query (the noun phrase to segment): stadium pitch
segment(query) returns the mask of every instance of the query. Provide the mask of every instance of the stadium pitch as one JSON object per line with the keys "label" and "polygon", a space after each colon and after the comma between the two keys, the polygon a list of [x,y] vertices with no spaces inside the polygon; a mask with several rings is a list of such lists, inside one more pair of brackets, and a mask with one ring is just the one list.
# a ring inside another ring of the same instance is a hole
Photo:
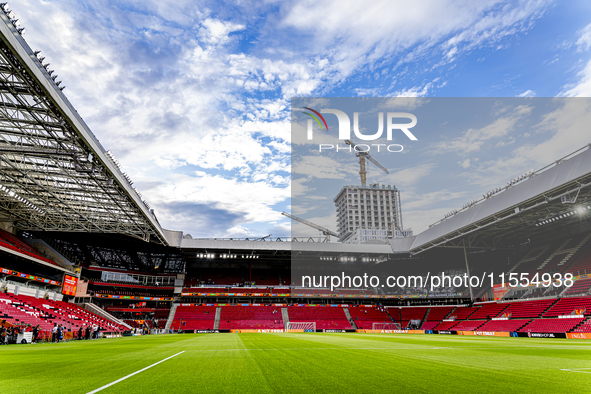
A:
{"label": "stadium pitch", "polygon": [[0,347],[0,393],[92,393],[315,393],[437,392],[586,392],[591,386],[591,343],[576,340],[516,338],[493,338],[428,335],[352,334],[193,334],[122,338],[93,341],[74,341],[67,343]]}

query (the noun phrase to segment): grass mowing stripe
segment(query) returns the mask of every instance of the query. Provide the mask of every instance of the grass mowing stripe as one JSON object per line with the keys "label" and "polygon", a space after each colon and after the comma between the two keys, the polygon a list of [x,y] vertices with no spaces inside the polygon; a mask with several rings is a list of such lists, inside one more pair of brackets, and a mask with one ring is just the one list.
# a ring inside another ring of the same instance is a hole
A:
{"label": "grass mowing stripe", "polygon": [[86,394],[94,394],[118,383],[144,371],[153,367],[168,360],[181,354],[185,352],[186,351],[181,351],[181,352],[162,360],[142,369],[126,376],[99,388],[89,392]]}

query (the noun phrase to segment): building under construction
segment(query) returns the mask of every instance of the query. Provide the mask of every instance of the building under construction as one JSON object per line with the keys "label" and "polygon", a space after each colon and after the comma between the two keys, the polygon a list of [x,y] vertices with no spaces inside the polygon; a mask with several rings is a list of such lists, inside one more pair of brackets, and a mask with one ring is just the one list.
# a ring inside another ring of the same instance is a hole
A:
{"label": "building under construction", "polygon": [[[407,236],[413,232],[403,231],[400,197],[398,189],[392,185],[372,184],[368,186],[355,186],[349,185],[342,188],[334,200],[337,211],[337,220],[338,232],[341,236],[340,240],[345,242],[362,243],[372,239],[384,239],[399,236]],[[352,237],[356,232],[358,233],[356,237]]]}

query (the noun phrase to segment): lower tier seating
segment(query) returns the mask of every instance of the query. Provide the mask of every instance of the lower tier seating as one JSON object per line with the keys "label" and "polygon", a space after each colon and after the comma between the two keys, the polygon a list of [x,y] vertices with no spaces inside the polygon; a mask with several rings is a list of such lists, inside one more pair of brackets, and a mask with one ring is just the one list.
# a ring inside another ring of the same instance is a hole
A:
{"label": "lower tier seating", "polygon": [[175,330],[212,330],[214,327],[216,307],[206,306],[178,306],[176,310],[171,328]]}
{"label": "lower tier seating", "polygon": [[316,322],[316,329],[353,329],[345,314],[342,307],[319,307],[291,306],[287,308],[291,322]]}
{"label": "lower tier seating", "polygon": [[511,320],[492,320],[488,322],[482,326],[477,329],[480,331],[508,332],[514,332],[516,331],[531,321],[527,319],[513,319]]}
{"label": "lower tier seating", "polygon": [[348,309],[350,314],[358,329],[372,329],[374,322],[379,323],[392,323],[390,316],[385,309],[381,308],[371,307],[349,307]]}
{"label": "lower tier seating", "polygon": [[568,332],[583,321],[583,318],[552,318],[548,319],[536,319],[518,331],[521,332],[551,333]]}
{"label": "lower tier seating", "polygon": [[223,306],[221,310],[219,329],[223,330],[228,329],[284,329],[284,324],[280,307],[266,306]]}

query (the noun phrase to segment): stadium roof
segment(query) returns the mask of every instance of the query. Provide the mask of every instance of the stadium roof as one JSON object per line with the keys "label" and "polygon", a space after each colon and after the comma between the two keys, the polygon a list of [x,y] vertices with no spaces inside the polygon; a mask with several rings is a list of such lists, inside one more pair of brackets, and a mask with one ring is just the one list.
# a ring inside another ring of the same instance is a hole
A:
{"label": "stadium roof", "polygon": [[374,253],[383,254],[392,253],[392,247],[388,244],[364,244],[360,245],[339,243],[319,242],[288,242],[266,241],[223,240],[205,239],[191,239],[183,238],[179,246],[183,249],[193,249],[206,250],[221,249],[230,251],[243,250],[264,251],[262,250],[277,251],[332,253],[361,253],[365,254],[370,253]]}
{"label": "stadium roof", "polygon": [[34,230],[115,233],[124,234],[164,244],[168,243],[163,231],[149,207],[133,187],[130,179],[120,171],[118,163],[102,146],[62,92],[56,77],[22,38],[19,32],[4,12],[0,12],[0,221],[11,221],[19,230]]}
{"label": "stadium roof", "polygon": [[520,243],[527,243],[532,239],[541,240],[560,234],[565,235],[587,229],[591,226],[589,218],[591,214],[591,144],[576,152],[518,180],[512,182],[501,191],[484,197],[480,202],[466,208],[444,219],[417,235],[410,249],[411,253],[418,253],[436,246],[483,248],[499,248],[515,246]]}

